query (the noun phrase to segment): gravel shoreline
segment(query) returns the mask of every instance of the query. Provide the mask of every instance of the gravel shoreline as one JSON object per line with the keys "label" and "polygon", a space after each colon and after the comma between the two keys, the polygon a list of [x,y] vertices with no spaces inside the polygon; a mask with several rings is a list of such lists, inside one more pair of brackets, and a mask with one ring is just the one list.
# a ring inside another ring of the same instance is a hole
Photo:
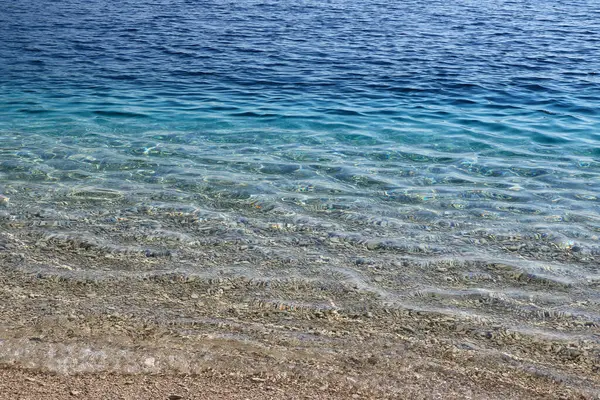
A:
{"label": "gravel shoreline", "polygon": [[[363,315],[347,314],[342,310],[315,311],[269,307],[259,304],[244,304],[245,290],[256,290],[239,280],[208,281],[167,275],[148,280],[132,279],[85,281],[3,268],[1,273],[0,348],[4,393],[13,393],[19,398],[66,398],[69,390],[85,393],[85,398],[101,398],[105,392],[119,398],[167,398],[169,390],[182,382],[195,381],[186,398],[206,398],[206,388],[213,388],[221,398],[388,398],[411,396],[417,398],[597,398],[600,379],[594,364],[596,353],[555,340],[520,336],[501,330],[494,331],[467,321],[457,321],[439,313],[375,308]],[[218,296],[196,295],[216,291]],[[147,389],[149,382],[156,385],[156,389]],[[221,292],[214,287],[228,288]],[[46,384],[36,386],[37,380]]]}
{"label": "gravel shoreline", "polygon": [[[115,398],[166,398],[181,382],[194,382],[185,398],[206,398],[207,388],[215,389],[218,398],[524,398],[598,398],[600,391],[600,332],[595,315],[596,300],[585,296],[597,283],[591,281],[579,286],[527,270],[540,259],[547,268],[578,265],[581,270],[592,270],[599,260],[596,253],[554,246],[548,237],[500,237],[475,243],[471,254],[456,250],[449,242],[472,238],[448,233],[443,255],[431,247],[391,246],[387,241],[366,239],[389,233],[387,229],[348,224],[345,229],[353,234],[330,233],[330,227],[293,222],[269,223],[273,219],[286,217],[254,207],[240,218],[213,212],[202,216],[196,211],[175,212],[169,208],[133,207],[124,200],[107,200],[101,209],[92,208],[87,202],[71,202],[25,194],[0,214],[0,357],[2,393],[12,393],[17,398],[67,398],[71,389],[87,398],[103,398],[104,390]],[[446,235],[438,224],[422,234]],[[495,259],[473,258],[473,254],[496,254]],[[516,250],[507,246],[518,241]]]}

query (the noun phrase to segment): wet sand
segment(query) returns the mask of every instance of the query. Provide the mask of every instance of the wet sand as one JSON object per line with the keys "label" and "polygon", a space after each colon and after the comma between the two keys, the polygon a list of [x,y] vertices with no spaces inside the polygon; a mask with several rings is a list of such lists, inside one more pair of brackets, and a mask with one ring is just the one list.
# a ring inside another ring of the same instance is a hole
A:
{"label": "wet sand", "polygon": [[[363,384],[322,381],[315,381],[238,376],[197,374],[193,375],[160,375],[138,374],[134,375],[105,373],[66,375],[28,370],[10,368],[0,370],[0,390],[6,398],[27,399],[71,399],[75,398],[98,399],[258,399],[358,399],[403,398],[425,399],[470,398],[493,399],[522,398],[534,399],[539,398],[587,398],[577,393],[554,386],[546,387],[526,387],[504,381],[498,382],[488,379],[478,380],[466,377],[461,378],[448,373],[420,371],[419,375],[412,374],[401,378],[408,380],[402,385],[396,385],[393,391],[371,390]],[[551,391],[559,388],[559,392]]]}

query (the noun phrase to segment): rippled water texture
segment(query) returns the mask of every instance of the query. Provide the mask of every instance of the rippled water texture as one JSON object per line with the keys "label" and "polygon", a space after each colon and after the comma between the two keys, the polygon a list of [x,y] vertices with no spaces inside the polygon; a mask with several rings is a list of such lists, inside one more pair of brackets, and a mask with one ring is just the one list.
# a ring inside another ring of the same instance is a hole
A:
{"label": "rippled water texture", "polygon": [[[21,238],[34,237],[38,246],[77,243],[79,250],[100,249],[108,256],[134,253],[144,257],[164,257],[187,273],[210,274],[220,269],[266,280],[287,277],[323,282],[323,291],[344,280],[390,304],[477,315],[530,329],[545,328],[545,320],[598,322],[600,271],[600,7],[595,1],[252,1],[159,0],[123,1],[8,1],[0,3],[0,192],[11,199],[0,204],[0,228]],[[262,262],[195,264],[208,246],[235,243],[240,252],[260,252]],[[68,267],[78,273],[98,276],[143,272],[95,268],[91,262]],[[34,268],[56,268],[51,259]],[[268,266],[276,258],[282,269]]]}

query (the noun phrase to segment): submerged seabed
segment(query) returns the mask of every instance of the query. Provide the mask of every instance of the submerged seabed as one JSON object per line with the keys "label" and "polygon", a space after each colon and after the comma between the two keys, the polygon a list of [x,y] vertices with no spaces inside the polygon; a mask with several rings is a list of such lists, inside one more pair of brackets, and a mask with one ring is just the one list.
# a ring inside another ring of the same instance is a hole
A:
{"label": "submerged seabed", "polygon": [[[191,1],[81,2],[0,4],[0,193],[11,199],[0,203],[0,254],[3,267],[77,280],[154,279],[165,274],[216,282],[244,279],[257,285],[244,294],[244,303],[273,309],[368,314],[377,309],[432,311],[527,335],[581,343],[597,353],[600,298],[600,84],[595,51],[600,15],[590,2],[438,2],[243,2]],[[155,318],[177,319],[157,308]]]}

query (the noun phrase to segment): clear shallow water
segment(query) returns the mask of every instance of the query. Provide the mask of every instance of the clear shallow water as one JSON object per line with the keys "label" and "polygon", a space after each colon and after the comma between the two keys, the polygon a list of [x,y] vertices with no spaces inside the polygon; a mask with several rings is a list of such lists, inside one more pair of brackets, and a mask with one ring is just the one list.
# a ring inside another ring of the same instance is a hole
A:
{"label": "clear shallow water", "polygon": [[[15,1],[0,5],[0,192],[11,198],[9,206],[1,210],[5,228],[17,220],[44,237],[85,237],[114,249],[163,249],[176,257],[197,244],[198,229],[212,226],[211,237],[253,244],[268,253],[311,254],[329,256],[331,279],[346,279],[390,302],[416,304],[459,312],[474,312],[497,318],[570,316],[597,321],[600,249],[600,8],[596,2],[448,2],[243,1],[229,3],[204,1],[79,2]],[[114,234],[119,218],[130,218],[139,234]],[[370,265],[395,265],[381,282],[370,275]],[[194,229],[169,222],[174,212],[193,217]],[[489,309],[472,306],[467,299],[492,299]],[[243,273],[276,276],[278,271],[256,272],[250,267]],[[294,275],[307,276],[314,272],[291,268]]]}

